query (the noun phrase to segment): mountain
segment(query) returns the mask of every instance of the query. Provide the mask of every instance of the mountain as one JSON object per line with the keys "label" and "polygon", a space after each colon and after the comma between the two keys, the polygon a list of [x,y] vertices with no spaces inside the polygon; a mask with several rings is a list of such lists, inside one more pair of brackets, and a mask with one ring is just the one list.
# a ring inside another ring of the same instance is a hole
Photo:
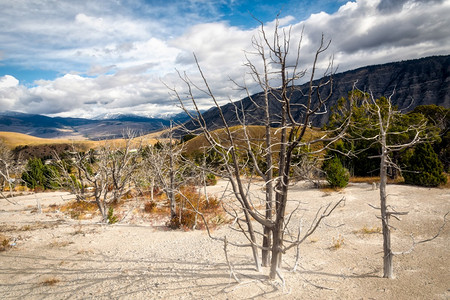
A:
{"label": "mountain", "polygon": [[97,120],[78,118],[49,117],[41,115],[20,113],[18,112],[4,112],[0,114],[0,131],[5,131],[22,133],[37,137],[46,138],[59,138],[88,139],[94,140],[115,138],[122,137],[125,130],[129,129],[135,131],[140,134],[145,134],[156,131],[169,126],[169,121],[162,119],[142,117],[133,115],[122,115],[118,116],[114,119],[107,119]]}
{"label": "mountain", "polygon": [[[331,107],[336,104],[338,98],[346,97],[356,81],[357,88],[364,91],[372,91],[375,97],[389,96],[395,88],[393,103],[401,109],[408,111],[419,105],[435,104],[450,108],[450,56],[437,56],[385,64],[368,66],[333,75],[333,93],[327,105],[327,111],[315,117],[312,121],[313,126],[321,126],[328,121]],[[152,118],[131,114],[106,114],[95,119],[50,117],[39,115],[14,112],[2,112],[0,116],[0,131],[5,131],[23,133],[37,137],[51,138],[91,139],[95,140],[122,137],[123,130],[130,129],[142,134],[158,131],[169,126],[171,120],[178,124],[188,121],[184,124],[188,129],[195,130],[196,126],[189,119],[185,113],[171,114],[157,118]],[[263,94],[259,93],[252,96],[253,101],[247,97],[234,103],[222,106],[223,113],[229,125],[239,125],[235,112],[235,105],[244,108],[247,113],[246,120],[248,124],[260,124],[264,117],[264,112],[256,107],[263,102]],[[223,126],[217,108],[212,108],[202,114],[211,130]],[[308,84],[297,86],[300,91],[294,92],[291,103],[300,105],[306,101],[302,93],[308,90]],[[270,107],[271,112],[279,111],[281,103],[271,98]],[[299,105],[294,105],[291,112],[294,118],[300,119],[301,110]],[[275,112],[270,116],[275,127],[279,121]]]}
{"label": "mountain", "polygon": [[[389,96],[395,89],[395,93],[392,99],[394,104],[406,112],[419,105],[425,105],[434,104],[450,108],[450,55],[446,56],[435,56],[413,60],[404,61],[385,64],[368,66],[333,75],[333,93],[327,104],[327,112],[315,116],[311,125],[320,127],[328,121],[331,107],[335,105],[340,97],[346,97],[356,83],[357,88],[364,91],[372,91],[374,97]],[[244,108],[246,112],[246,120],[248,124],[261,125],[264,118],[264,111],[256,106],[262,104],[264,99],[262,92],[252,96],[252,100],[247,97],[235,103],[222,106],[223,113],[229,125],[239,125],[235,112],[235,106]],[[304,84],[296,87],[299,91],[294,91],[290,102],[294,104],[291,112],[295,119],[300,120],[301,110],[299,104],[304,104],[306,100],[304,93],[308,91],[309,85]],[[211,129],[222,127],[223,123],[218,112],[218,108],[212,108],[204,113],[203,117]],[[279,123],[279,119],[274,112],[280,111],[280,103],[274,99],[270,99],[271,120],[274,125]],[[197,126],[190,121],[185,124],[188,129],[195,130]],[[317,84],[320,80],[316,80],[313,84]],[[324,90],[324,95],[329,91]]]}

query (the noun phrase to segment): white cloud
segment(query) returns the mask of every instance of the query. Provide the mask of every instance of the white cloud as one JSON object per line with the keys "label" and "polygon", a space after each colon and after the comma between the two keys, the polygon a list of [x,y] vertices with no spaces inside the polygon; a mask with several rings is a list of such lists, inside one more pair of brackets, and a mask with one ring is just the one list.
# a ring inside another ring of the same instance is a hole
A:
{"label": "white cloud", "polygon": [[23,98],[27,91],[25,87],[19,85],[19,81],[14,77],[9,75],[4,76],[0,77],[0,106],[4,111],[9,110],[14,110],[15,106],[19,99]]}
{"label": "white cloud", "polygon": [[[244,29],[231,26],[225,22],[217,22],[216,7],[209,2],[187,1],[177,2],[179,7],[170,2],[164,7],[152,7],[135,0],[132,7],[121,6],[120,2],[104,1],[61,1],[51,0],[33,1],[18,0],[0,4],[3,14],[0,20],[2,46],[1,59],[36,68],[56,70],[64,75],[53,80],[37,80],[32,88],[20,85],[17,79],[8,75],[0,77],[0,108],[38,113],[80,116],[92,116],[107,112],[129,112],[155,115],[173,110],[175,104],[168,95],[168,90],[161,81],[181,88],[181,82],[174,70],[186,71],[196,83],[201,81],[192,56],[194,51],[211,86],[221,101],[236,100],[246,95],[236,89],[229,78],[242,82],[246,72],[244,50],[252,51],[251,38],[258,33],[258,28]],[[292,48],[296,43],[304,27],[301,56],[302,69],[310,66],[322,33],[333,41],[330,50],[323,58],[321,65],[326,66],[330,55],[334,54],[335,64],[339,64],[339,72],[362,66],[439,54],[449,54],[450,44],[450,0],[441,1],[407,0],[359,0],[346,2],[333,15],[323,12],[312,15],[304,21],[297,21],[290,15],[279,20],[283,26],[292,24]],[[199,93],[200,103],[204,109],[211,104],[205,95]],[[207,7],[210,17],[206,17],[207,13],[194,13],[199,6]],[[268,32],[274,27],[274,22],[264,25]],[[252,92],[258,91],[251,85]]]}

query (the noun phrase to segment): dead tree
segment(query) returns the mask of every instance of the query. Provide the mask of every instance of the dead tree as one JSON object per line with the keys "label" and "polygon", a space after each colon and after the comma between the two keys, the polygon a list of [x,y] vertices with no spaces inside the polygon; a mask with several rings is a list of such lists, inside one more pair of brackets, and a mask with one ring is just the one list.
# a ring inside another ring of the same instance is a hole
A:
{"label": "dead tree", "polygon": [[133,133],[127,133],[122,141],[106,141],[97,149],[86,152],[80,152],[75,149],[72,150],[73,156],[72,158],[74,170],[71,174],[59,156],[56,156],[58,166],[64,179],[64,183],[69,186],[79,201],[85,201],[93,199],[97,205],[102,216],[102,221],[107,223],[109,210],[112,204],[117,203],[125,193],[131,190],[132,186],[134,173],[140,166],[140,156],[141,142],[136,140]]}
{"label": "dead tree", "polygon": [[170,204],[170,210],[171,220],[175,220],[177,218],[176,195],[179,191],[181,185],[186,182],[186,178],[184,178],[183,174],[186,166],[182,164],[182,158],[181,154],[183,150],[182,145],[176,145],[176,141],[173,137],[173,133],[172,122],[170,127],[168,130],[168,138],[161,140],[156,144],[147,148],[143,162],[145,167],[148,171],[146,175],[146,180],[151,181],[152,185],[156,184],[161,187],[168,199]]}
{"label": "dead tree", "polygon": [[[418,122],[409,124],[402,121],[403,114],[392,105],[393,92],[388,98],[375,99],[372,93],[366,98],[362,105],[367,114],[373,121],[368,124],[359,124],[363,126],[375,129],[375,135],[370,137],[364,136],[358,137],[360,138],[372,141],[372,145],[377,144],[380,148],[380,184],[379,188],[380,194],[380,208],[381,215],[383,242],[383,278],[394,278],[393,263],[393,258],[394,254],[391,244],[391,228],[390,221],[391,217],[399,220],[398,216],[407,214],[409,212],[400,212],[393,209],[387,202],[387,180],[389,167],[400,169],[392,160],[390,156],[394,153],[413,146],[418,143],[426,141],[428,138],[426,133],[427,129],[427,124],[425,119],[419,120]],[[401,140],[396,137],[402,136]]]}
{"label": "dead tree", "polygon": [[10,196],[12,196],[13,188],[13,183],[12,185],[13,179],[12,174],[17,173],[18,165],[14,158],[12,153],[5,143],[0,139],[0,184],[1,184],[0,188],[1,196],[6,199],[2,192],[3,192],[5,184],[8,185]]}
{"label": "dead tree", "polygon": [[[308,147],[313,144],[318,144],[320,149],[311,153],[323,150],[343,135],[346,126],[342,125],[334,133],[324,132],[320,136],[308,135],[310,122],[318,114],[326,112],[326,104],[332,94],[332,80],[333,70],[332,59],[324,73],[326,79],[315,81],[319,57],[328,49],[330,42],[326,42],[322,36],[310,69],[309,86],[307,90],[299,90],[298,83],[308,72],[300,69],[300,57],[301,35],[292,51],[291,27],[282,28],[276,20],[273,34],[269,34],[261,22],[259,35],[253,38],[252,43],[255,51],[246,54],[247,63],[252,79],[263,91],[262,101],[252,97],[248,87],[245,83],[239,86],[246,91],[256,110],[263,110],[263,124],[265,131],[262,140],[255,139],[248,121],[254,111],[248,111],[238,103],[231,102],[235,117],[241,125],[237,128],[231,125],[211,88],[195,54],[194,55],[203,85],[196,84],[186,74],[178,73],[186,87],[187,97],[196,113],[191,113],[185,96],[180,94],[176,88],[170,88],[191,120],[201,131],[211,150],[215,154],[220,165],[218,174],[229,181],[238,205],[230,211],[234,218],[238,227],[250,243],[257,270],[260,268],[258,249],[262,249],[263,265],[268,265],[270,260],[270,271],[269,278],[274,279],[279,273],[283,253],[293,245],[298,245],[302,239],[293,240],[290,245],[285,245],[285,233],[291,217],[287,215],[288,194],[291,181],[291,173],[294,153],[301,147]],[[195,97],[199,91],[211,99],[220,117],[223,129],[219,131],[212,131],[200,111]],[[257,209],[258,203],[251,191],[252,180],[255,174],[259,175],[264,181],[265,190],[264,209]],[[316,230],[322,219],[331,213],[336,206],[328,206],[328,210],[320,212],[311,225],[312,230]],[[302,95],[302,101],[293,104],[293,96],[296,92]],[[252,219],[262,226],[263,232],[259,233],[254,228]],[[258,245],[258,235],[263,235],[262,245]],[[255,55],[258,61],[253,62],[249,57]],[[247,169],[251,164],[250,177]],[[273,107],[281,107],[275,111]]]}

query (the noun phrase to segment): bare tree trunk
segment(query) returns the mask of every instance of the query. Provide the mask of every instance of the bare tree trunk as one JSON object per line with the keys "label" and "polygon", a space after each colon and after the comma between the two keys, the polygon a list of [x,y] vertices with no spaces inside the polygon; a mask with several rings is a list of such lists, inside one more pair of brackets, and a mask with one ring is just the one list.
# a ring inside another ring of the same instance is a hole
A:
{"label": "bare tree trunk", "polygon": [[[289,175],[288,177],[289,169],[284,168],[284,173],[280,180],[281,186],[279,184],[280,191],[277,191],[276,198],[276,216],[275,225],[273,229],[273,235],[272,256],[269,277],[269,279],[275,279],[277,275],[277,271],[281,266],[283,250],[283,245],[285,220],[285,216],[287,200],[288,191]],[[290,160],[288,156],[287,161]]]}
{"label": "bare tree trunk", "polygon": [[[289,175],[292,165],[292,153],[300,147],[321,143],[323,146],[317,152],[322,151],[341,137],[348,123],[340,128],[342,132],[322,135],[319,139],[310,138],[304,139],[310,118],[326,110],[325,103],[331,98],[333,66],[331,61],[325,72],[330,78],[317,84],[313,84],[318,57],[327,50],[330,42],[324,43],[323,35],[315,55],[308,92],[298,90],[296,84],[307,72],[299,70],[301,36],[298,40],[297,53],[292,53],[295,61],[291,62],[289,53],[291,28],[281,28],[277,19],[275,26],[274,34],[269,37],[266,33],[262,22],[259,36],[251,40],[257,55],[263,60],[263,72],[247,58],[247,65],[250,69],[252,78],[260,85],[264,92],[266,103],[260,104],[252,98],[245,83],[243,87],[257,108],[265,110],[265,142],[254,141],[247,133],[247,124],[244,115],[252,113],[243,107],[234,106],[236,116],[243,128],[246,149],[240,145],[238,136],[235,143],[234,132],[211,89],[194,53],[194,56],[204,87],[200,87],[187,76],[179,72],[180,78],[187,86],[187,97],[194,107],[196,114],[191,113],[184,103],[186,98],[178,93],[176,89],[168,87],[179,101],[185,111],[191,118],[192,122],[200,128],[211,148],[223,161],[220,173],[230,180],[234,194],[244,214],[248,229],[240,228],[245,236],[250,242],[257,269],[259,270],[258,247],[262,248],[262,264],[267,267],[270,263],[270,279],[274,279],[280,274],[279,270],[282,260],[282,254],[290,247],[284,245],[284,233],[291,217],[285,216],[288,197]],[[250,192],[250,188],[242,182],[241,177],[248,165],[240,161],[242,156],[251,159],[252,166],[264,180],[266,194],[264,200],[265,211],[261,212],[253,203],[254,199]],[[226,141],[218,134],[212,133],[198,106],[194,94],[194,89],[204,93],[213,101],[223,124]],[[301,121],[291,113],[291,99],[294,91],[300,91],[307,100],[300,106]],[[263,230],[262,247],[256,244],[256,239],[252,221],[261,225]],[[330,213],[315,218],[307,235],[313,233],[320,221]],[[275,133],[271,132],[271,117],[276,114],[277,129]],[[258,164],[260,157],[264,155],[268,170],[262,170]],[[276,102],[277,111],[269,112],[269,96]],[[303,240],[289,243],[292,247],[300,244]],[[277,87],[270,85],[273,79]],[[260,152],[262,143],[265,152]],[[277,166],[272,162],[277,158]],[[234,212],[236,219],[240,213]],[[276,168],[278,174],[272,174]],[[330,92],[325,92],[328,86]]]}
{"label": "bare tree trunk", "polygon": [[386,143],[386,135],[381,125],[381,143],[382,149],[380,167],[380,203],[382,224],[383,244],[383,262],[384,278],[393,278],[393,254],[391,248],[391,240],[389,224],[389,215],[387,211],[387,195],[386,191],[387,179],[387,167],[386,158],[387,154]]}
{"label": "bare tree trunk", "polygon": [[[270,120],[269,101],[267,88],[265,88],[265,131],[266,154],[265,158],[267,167],[267,170],[264,178],[266,185],[265,190],[266,194],[265,213],[265,218],[268,220],[272,220],[273,208],[273,186],[272,179],[273,181],[272,154],[273,156],[270,124]],[[271,237],[272,233],[271,229],[267,226],[263,226],[263,235],[262,264],[265,267],[269,266],[270,258],[270,248],[272,243],[272,239]],[[265,72],[265,76],[267,77],[267,72]],[[266,77],[266,83],[268,80]]]}
{"label": "bare tree trunk", "polygon": [[250,237],[251,243],[251,247],[254,260],[256,270],[259,272],[261,271],[261,264],[259,258],[257,244],[256,245],[257,242],[253,227],[249,213],[245,210],[244,209],[244,213],[248,230]]}
{"label": "bare tree trunk", "polygon": [[[169,145],[170,149],[169,156],[169,191],[168,196],[170,201],[170,205],[171,219],[175,219],[177,215],[176,210],[176,202],[174,192],[175,187],[174,185],[175,181],[173,152],[173,148],[172,131],[173,127],[172,126],[172,121],[170,122],[169,141]],[[181,220],[181,215],[180,217],[180,222]]]}

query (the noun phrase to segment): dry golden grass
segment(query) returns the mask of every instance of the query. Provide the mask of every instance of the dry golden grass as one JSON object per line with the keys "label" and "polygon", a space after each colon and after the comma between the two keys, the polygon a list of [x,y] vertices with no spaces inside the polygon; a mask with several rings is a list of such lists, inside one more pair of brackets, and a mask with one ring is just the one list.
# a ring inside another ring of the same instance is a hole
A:
{"label": "dry golden grass", "polygon": [[[357,177],[351,177],[349,180],[349,182],[354,183],[367,183],[371,184],[375,182],[375,183],[379,183],[380,182],[380,178],[379,176],[365,177],[361,177],[355,176]],[[397,178],[393,179],[392,179],[388,177],[387,183],[392,184],[394,184],[403,183],[404,181],[403,177],[399,176]]]}
{"label": "dry golden grass", "polygon": [[[37,146],[44,145],[67,144],[71,145],[76,143],[76,146],[81,147],[85,149],[96,148],[103,146],[107,143],[112,143],[121,146],[125,145],[125,139],[116,139],[97,141],[88,140],[68,139],[49,139],[36,137],[25,134],[13,132],[6,132],[0,131],[0,139],[4,141],[7,146],[12,149],[18,146]],[[145,144],[152,145],[157,143],[159,136],[165,132],[165,130],[161,131],[135,138],[134,142],[136,145],[142,141]]]}
{"label": "dry golden grass", "polygon": [[364,225],[361,229],[354,231],[354,233],[365,234],[370,234],[381,233],[381,227],[378,227],[374,226],[370,228],[366,225]]}
{"label": "dry golden grass", "polygon": [[374,176],[372,177],[350,177],[349,182],[354,183],[368,183],[372,184],[374,182],[378,182],[380,181],[380,177],[378,176]]}
{"label": "dry golden grass", "polygon": [[[247,127],[247,133],[251,142],[255,146],[262,144],[265,140],[265,127],[263,126],[251,125]],[[200,150],[200,151],[204,148],[208,148],[209,144],[203,135],[199,135],[185,143],[185,152],[190,153]],[[238,146],[247,147],[245,139],[244,131],[242,126],[232,126],[230,130],[235,141]],[[314,128],[310,129],[307,129],[303,140],[305,141],[314,139],[318,138],[325,133],[319,129]],[[217,129],[211,132],[211,135],[217,139],[215,140],[221,141],[226,146],[228,139],[226,130],[222,128],[223,129]],[[278,128],[270,128],[274,138],[271,143],[275,144],[278,142],[281,132]],[[318,144],[313,147],[321,147]]]}
{"label": "dry golden grass", "polygon": [[321,190],[324,194],[324,196],[328,196],[332,194],[334,192],[339,192],[345,189],[343,188],[335,187],[333,188],[329,186],[322,186],[324,187],[320,187],[320,192]]}
{"label": "dry golden grass", "polygon": [[339,234],[340,235],[336,238],[333,237],[332,241],[332,245],[331,245],[330,249],[335,250],[341,249],[344,244],[344,237]]}
{"label": "dry golden grass", "polygon": [[[32,136],[25,134],[13,132],[6,132],[0,131],[0,137],[5,143],[5,144],[11,148],[21,145],[33,145],[56,144],[69,144],[74,142],[74,140],[64,139],[48,139],[40,138]],[[75,141],[78,143],[88,143],[91,141]]]}
{"label": "dry golden grass", "polygon": [[98,207],[96,203],[95,202],[79,201],[80,202],[74,201],[72,201],[68,203],[61,206],[59,210],[70,215],[72,219],[77,219],[79,220],[88,218],[89,215],[91,217],[98,213]]}

